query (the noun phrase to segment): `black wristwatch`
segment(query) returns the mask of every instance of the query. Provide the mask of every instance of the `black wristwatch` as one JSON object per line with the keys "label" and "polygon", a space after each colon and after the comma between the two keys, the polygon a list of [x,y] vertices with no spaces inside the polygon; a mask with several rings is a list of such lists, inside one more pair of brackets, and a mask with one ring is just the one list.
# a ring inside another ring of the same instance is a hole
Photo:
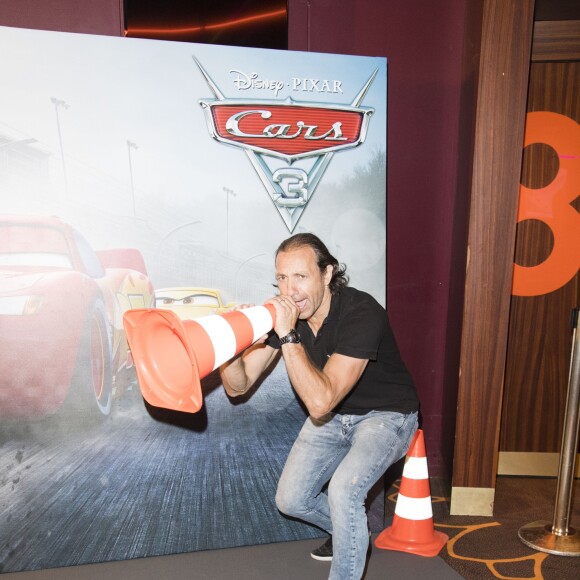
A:
{"label": "black wristwatch", "polygon": [[302,342],[299,335],[295,329],[292,329],[288,334],[283,337],[279,339],[280,345],[283,345],[289,343],[294,343],[298,344]]}

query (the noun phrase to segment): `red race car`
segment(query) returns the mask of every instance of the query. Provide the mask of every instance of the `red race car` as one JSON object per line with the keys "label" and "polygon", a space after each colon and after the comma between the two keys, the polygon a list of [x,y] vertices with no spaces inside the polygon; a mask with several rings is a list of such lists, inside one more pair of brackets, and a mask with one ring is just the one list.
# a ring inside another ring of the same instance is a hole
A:
{"label": "red race car", "polygon": [[57,217],[0,216],[0,417],[38,417],[52,414],[62,408],[88,418],[110,414],[114,396],[120,395],[129,383],[125,371],[131,367],[131,360],[122,322],[124,312],[131,308],[153,307],[154,303],[154,289],[148,278],[142,254],[136,249],[118,249],[95,252],[81,233]]}

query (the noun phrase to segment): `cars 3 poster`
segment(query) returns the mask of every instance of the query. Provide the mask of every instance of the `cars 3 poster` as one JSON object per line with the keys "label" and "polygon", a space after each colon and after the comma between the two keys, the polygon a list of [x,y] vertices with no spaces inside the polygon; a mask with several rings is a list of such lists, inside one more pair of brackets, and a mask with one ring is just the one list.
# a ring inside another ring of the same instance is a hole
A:
{"label": "cars 3 poster", "polygon": [[[386,59],[227,47],[0,28],[0,193],[0,561],[0,572],[12,572],[322,536],[321,531],[281,516],[274,504],[276,482],[305,415],[280,362],[257,388],[241,399],[229,401],[215,372],[202,381],[204,404],[198,413],[181,413],[148,405],[142,399],[121,319],[128,308],[169,308],[185,318],[219,315],[237,303],[261,303],[274,294],[273,255],[278,244],[292,233],[311,231],[320,236],[348,270],[353,284],[385,303]],[[375,530],[382,528],[382,509],[374,520]]]}

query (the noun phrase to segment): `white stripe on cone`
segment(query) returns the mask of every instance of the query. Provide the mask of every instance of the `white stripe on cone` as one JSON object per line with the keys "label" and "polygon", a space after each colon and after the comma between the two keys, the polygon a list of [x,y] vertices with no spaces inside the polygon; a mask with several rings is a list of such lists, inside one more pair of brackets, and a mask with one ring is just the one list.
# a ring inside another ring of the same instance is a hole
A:
{"label": "white stripe on cone", "polygon": [[407,478],[417,480],[424,479],[428,479],[428,472],[427,461],[425,457],[408,457],[405,462],[403,472],[403,476]]}
{"label": "white stripe on cone", "polygon": [[253,343],[272,329],[272,316],[267,308],[263,306],[256,306],[248,308],[239,311],[247,317],[252,325],[254,332]]}
{"label": "white stripe on cone", "polygon": [[400,517],[410,520],[426,520],[433,517],[432,508],[431,497],[419,498],[410,498],[399,493],[397,499],[395,510],[395,514]]}
{"label": "white stripe on cone", "polygon": [[212,315],[204,317],[198,318],[194,321],[201,325],[208,334],[214,348],[215,360],[214,370],[219,366],[236,355],[236,338],[232,328],[224,318],[218,315]]}
{"label": "white stripe on cone", "polygon": [[[195,319],[195,322],[201,325],[208,334],[214,348],[215,362],[213,369],[214,370],[232,358],[237,354],[236,349],[236,337],[232,328],[225,318],[220,315],[210,315]],[[254,306],[238,311],[247,317],[252,327],[254,335],[252,343],[268,332],[272,329],[272,316],[267,308],[263,306]]]}

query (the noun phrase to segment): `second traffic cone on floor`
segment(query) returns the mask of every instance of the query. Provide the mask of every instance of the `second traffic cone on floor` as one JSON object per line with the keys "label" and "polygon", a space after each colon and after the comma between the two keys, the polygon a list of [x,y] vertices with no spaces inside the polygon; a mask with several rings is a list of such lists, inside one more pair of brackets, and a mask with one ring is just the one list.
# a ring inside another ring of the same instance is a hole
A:
{"label": "second traffic cone on floor", "polygon": [[418,429],[411,443],[405,462],[392,525],[382,531],[376,539],[374,544],[377,548],[403,551],[423,556],[430,557],[436,556],[448,540],[448,536],[434,529],[430,490],[423,431]]}

